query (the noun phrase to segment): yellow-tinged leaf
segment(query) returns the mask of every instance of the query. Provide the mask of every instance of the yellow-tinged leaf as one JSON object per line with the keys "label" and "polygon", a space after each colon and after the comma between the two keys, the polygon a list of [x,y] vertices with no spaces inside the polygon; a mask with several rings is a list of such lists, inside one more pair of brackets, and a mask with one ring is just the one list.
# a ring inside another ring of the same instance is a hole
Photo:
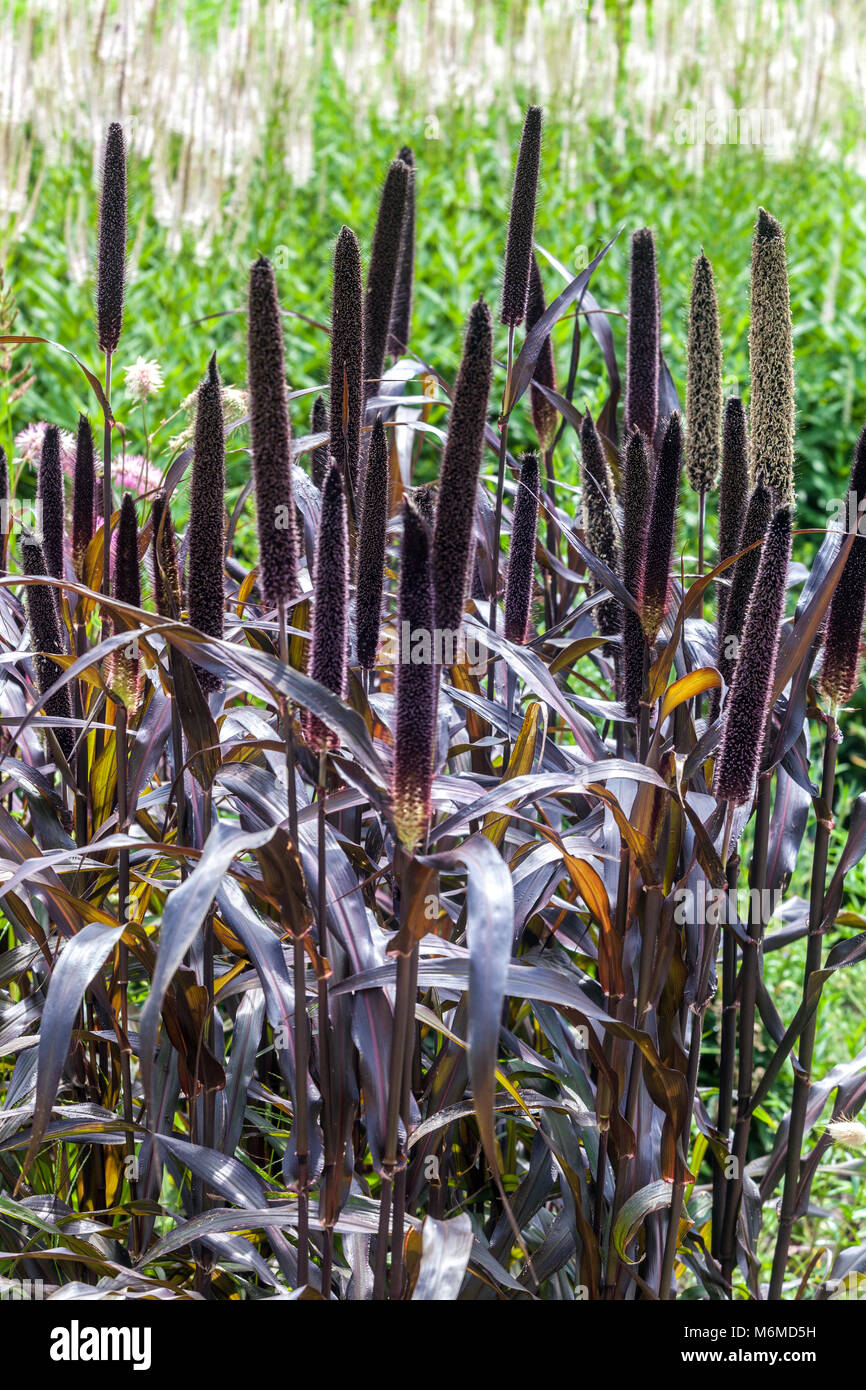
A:
{"label": "yellow-tinged leaf", "polygon": [[607,931],[613,931],[609,910],[609,900],[603,881],[597,871],[588,863],[566,853],[564,857],[565,864],[572,882],[575,886],[589,909],[601,926]]}
{"label": "yellow-tinged leaf", "polygon": [[[531,773],[539,729],[546,720],[545,712],[540,702],[532,701],[528,706],[520,732],[513,746],[507,768],[502,778],[503,782]],[[489,812],[485,820],[482,833],[496,845],[500,846],[504,838],[510,818],[501,811]]]}
{"label": "yellow-tinged leaf", "polygon": [[604,645],[605,639],[601,637],[587,637],[573,642],[556,656],[549,667],[550,674],[555,674],[562,669],[572,664],[591,651]]}
{"label": "yellow-tinged leaf", "polygon": [[693,671],[677,680],[666,690],[661,712],[660,723],[664,721],[680,704],[704,693],[708,690],[721,686],[721,676],[715,668],[705,667]]}

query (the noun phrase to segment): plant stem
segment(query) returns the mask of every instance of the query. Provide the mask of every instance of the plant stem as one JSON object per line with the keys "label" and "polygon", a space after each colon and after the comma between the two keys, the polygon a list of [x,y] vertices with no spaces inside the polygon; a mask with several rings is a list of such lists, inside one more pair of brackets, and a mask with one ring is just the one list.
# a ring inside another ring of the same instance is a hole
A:
{"label": "plant stem", "polygon": [[297,1260],[298,1262],[298,1286],[308,1283],[309,1265],[308,1170],[309,1152],[307,1105],[308,1051],[305,969],[305,949],[302,935],[294,935],[293,940],[293,981],[295,998],[294,1029],[296,1079],[295,1084],[295,1124],[297,1128],[298,1194]]}
{"label": "plant stem", "polygon": [[[329,1017],[328,954],[326,852],[326,813],[327,749],[321,749],[319,759],[317,825],[317,919],[319,938],[319,952],[324,968],[317,981],[318,1003],[318,1031],[319,1075],[322,1103],[322,1117],[324,1140],[324,1168],[322,1184],[322,1204],[327,1215],[332,1197],[336,1170],[334,1119],[332,1107],[330,1027]],[[330,1279],[325,1280],[325,1267],[331,1265],[333,1245],[333,1230],[326,1226],[323,1235],[326,1254],[323,1262],[322,1295],[327,1300],[330,1296]]]}
{"label": "plant stem", "polygon": [[[722,1011],[720,1025],[719,1093],[716,1126],[719,1135],[727,1141],[730,1132],[736,1050],[737,1021],[736,1006],[737,944],[732,931],[728,930],[723,933],[722,952]],[[716,1259],[720,1259],[723,1215],[726,1190],[726,1178],[722,1167],[717,1164],[713,1176],[712,1236],[712,1254]],[[734,856],[727,860],[726,869],[728,893],[736,892],[739,872],[739,858]]]}
{"label": "plant stem", "polygon": [[750,879],[750,904],[759,903],[758,912],[750,905],[748,929],[749,945],[744,951],[741,973],[739,1035],[739,1069],[737,1083],[737,1106],[733,1148],[734,1171],[727,1194],[721,1244],[723,1276],[729,1281],[732,1277],[735,1259],[737,1221],[743,1189],[743,1180],[751,1121],[751,1104],[754,1052],[754,1029],[761,946],[763,935],[763,893],[766,883],[767,858],[771,803],[770,798],[771,772],[759,776],[753,855]]}
{"label": "plant stem", "polygon": [[[491,563],[490,616],[490,627],[495,634],[497,625],[497,604],[505,468],[507,456],[507,442],[510,414],[503,414],[500,420],[500,432],[497,483]],[[503,405],[507,399],[512,375],[514,340],[514,326],[509,324],[508,333],[507,360],[507,372]],[[488,680],[488,699],[493,700],[495,696],[495,658],[492,653]]]}
{"label": "plant stem", "polygon": [[[121,940],[118,945],[117,988],[120,998],[120,1022],[122,1038],[121,1063],[121,1082],[125,1131],[125,1151],[130,1197],[134,1201],[136,1197],[135,1166],[136,1161],[133,1124],[133,1101],[131,1077],[130,1051],[128,1041],[129,1018],[128,1009],[128,978],[129,956],[128,946]],[[115,705],[115,742],[118,832],[123,832],[127,827],[128,817],[127,770],[127,711],[124,705]],[[128,849],[120,849],[118,853],[118,890],[119,920],[124,924],[129,922],[129,864],[130,858]],[[130,1223],[130,1247],[133,1257],[137,1259],[138,1227],[136,1218],[132,1217]],[[118,1183],[118,1197],[122,1196],[122,1183]]]}
{"label": "plant stem", "polygon": [[[801,1154],[810,1089],[817,1021],[817,1006],[801,1034],[798,1053],[801,1071],[795,1078],[792,1099],[783,1193],[769,1294],[771,1301],[781,1297],[793,1225],[796,1218]],[[836,759],[838,746],[836,712],[833,708],[828,715],[824,751],[821,790],[822,815],[817,823],[810,893],[809,926],[803,981],[803,1001],[807,998],[809,979],[821,962],[823,908],[835,786]]]}

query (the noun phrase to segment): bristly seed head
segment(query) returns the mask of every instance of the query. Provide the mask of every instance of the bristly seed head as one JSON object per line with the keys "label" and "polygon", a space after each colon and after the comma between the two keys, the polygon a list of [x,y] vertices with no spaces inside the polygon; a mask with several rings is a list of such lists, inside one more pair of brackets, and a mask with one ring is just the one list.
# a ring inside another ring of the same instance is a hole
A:
{"label": "bristly seed head", "polygon": [[364,302],[364,357],[365,391],[367,399],[378,394],[384,367],[401,247],[411,170],[402,160],[396,159],[390,166],[382,192],[369,261]]}
{"label": "bristly seed head", "polygon": [[[225,534],[225,440],[221,385],[214,352],[207,373],[198,390],[195,425],[188,546],[188,594],[190,623],[207,636],[221,639],[224,631],[224,596],[223,577]],[[219,678],[205,668],[195,667],[202,690],[207,694],[222,687]]]}
{"label": "bristly seed head", "polygon": [[356,613],[356,635],[358,664],[368,670],[375,665],[379,639],[385,562],[389,496],[388,447],[381,415],[377,415],[372,432],[369,455],[364,481],[364,493],[357,558]]}
{"label": "bristly seed head", "polygon": [[55,425],[48,425],[45,431],[41,451],[38,481],[38,499],[41,505],[41,520],[44,554],[49,574],[60,579],[63,575],[64,522],[64,490],[59,431]]}
{"label": "bristly seed head", "polygon": [[[311,477],[314,484],[320,491],[323,484],[329,457],[328,441],[312,449],[310,455]],[[329,420],[327,407],[323,395],[317,395],[314,401],[311,413],[310,424],[310,433],[315,435],[329,432]]]}
{"label": "bristly seed head", "polygon": [[533,242],[538,180],[540,165],[543,112],[541,106],[530,106],[526,112],[516,166],[511,201],[506,246],[500,316],[500,322],[510,327],[519,327],[526,315]]}
{"label": "bristly seed head", "polygon": [[127,218],[126,157],[123,131],[120,123],[111,123],[107,132],[103,161],[98,240],[96,301],[98,347],[104,354],[113,354],[117,349],[122,331],[125,283]]}
{"label": "bristly seed head", "polygon": [[630,263],[626,382],[624,431],[626,440],[633,430],[640,430],[650,443],[654,440],[658,414],[658,380],[660,353],[660,299],[653,232],[648,228],[642,228],[632,235]]}
{"label": "bristly seed head", "polygon": [[539,462],[537,454],[527,451],[521,458],[521,470],[514,507],[505,596],[505,637],[511,642],[522,644],[527,641],[532,598],[539,500]]}
{"label": "bristly seed head", "polygon": [[[590,414],[586,410],[580,430],[581,453],[582,519],[587,546],[615,575],[620,576],[621,562],[613,483],[601,440]],[[597,632],[605,636],[613,636],[621,631],[623,624],[622,605],[612,594],[595,607]],[[593,596],[603,589],[603,583],[590,575],[590,592]]]}
{"label": "bristly seed head", "polygon": [[779,627],[784,615],[787,575],[791,552],[792,524],[790,507],[779,507],[771,521],[761,553],[759,568],[745,622],[740,650],[726,707],[722,743],[717,763],[714,790],[716,797],[735,805],[744,804],[752,795],[766,735],[771,706],[779,639]]}
{"label": "bristly seed head", "polygon": [[75,573],[79,581],[84,581],[86,553],[94,534],[96,481],[94,458],[94,446],[92,430],[88,419],[81,413],[78,424],[73,491],[72,524],[72,556]]}
{"label": "bristly seed head", "polygon": [[860,509],[866,502],[866,429],[863,429],[856,447],[850,478],[848,496],[854,501],[855,516],[851,518],[857,533],[830,602],[826,625],[820,688],[826,699],[835,705],[845,704],[849,700],[857,685],[861,638],[866,600],[866,539],[860,530],[863,514]]}
{"label": "bristly seed head", "polygon": [[396,359],[405,351],[409,343],[412,313],[415,247],[415,165],[414,154],[410,146],[403,146],[397,157],[409,168],[409,174],[400,245],[388,338],[387,352]]}
{"label": "bristly seed head", "polygon": [[746,616],[761,558],[761,549],[757,543],[765,539],[773,511],[772,494],[766,486],[759,484],[753,489],[747,508],[742,532],[734,553],[747,550],[732,568],[733,575],[725,612],[725,623],[718,654],[717,664],[726,684],[730,685],[736,660],[736,653],[743,631]]}
{"label": "bristly seed head", "polygon": [[722,349],[717,300],[711,264],[702,251],[695,264],[693,277],[689,319],[686,412],[686,469],[689,482],[694,492],[707,493],[715,487],[720,465],[722,401]]}
{"label": "bristly seed head", "polygon": [[[738,397],[730,397],[726,403],[724,417],[721,477],[719,495],[719,523],[717,564],[736,554],[745,515],[749,484],[748,433],[746,415],[742,400]],[[728,583],[718,585],[717,616],[717,632],[720,646],[724,627],[724,616],[730,590]],[[730,570],[724,577],[730,582]]]}
{"label": "bristly seed head", "polygon": [[159,492],[154,499],[152,507],[152,558],[154,595],[157,611],[164,618],[176,619],[180,617],[182,602],[182,595],[175,534],[168,499],[164,492]]}
{"label": "bristly seed head", "polygon": [[331,324],[329,417],[330,425],[330,453],[355,491],[358,485],[361,449],[361,431],[364,406],[364,310],[360,248],[354,232],[344,225],[338,236],[334,255]]}
{"label": "bristly seed head", "polygon": [[402,516],[403,536],[401,549],[398,612],[399,657],[396,673],[396,700],[392,794],[395,823],[400,842],[411,852],[423,841],[430,816],[438,683],[434,649],[434,606],[429,533],[425,523],[408,500],[404,500]]}
{"label": "bristly seed head", "polygon": [[264,256],[251,267],[249,291],[248,355],[251,451],[256,500],[260,565],[260,585],[265,603],[271,606],[290,602],[297,594],[297,545],[291,457],[291,438],[286,389],[283,330],[273,266]]}
{"label": "bristly seed head", "polygon": [[781,504],[792,504],[794,499],[794,450],[795,416],[793,339],[784,235],[780,224],[764,210],[760,209],[752,250],[751,281],[751,319],[749,336],[751,387],[750,414],[751,446],[755,480],[773,489]]}
{"label": "bristly seed head", "polygon": [[[624,585],[640,606],[643,601],[647,541],[652,492],[649,446],[645,437],[640,431],[634,431],[627,440],[622,488],[623,512],[622,564]],[[622,642],[623,700],[629,717],[634,719],[638,715],[643,685],[643,670],[646,641],[640,617],[630,606],[624,609]]]}
{"label": "bristly seed head", "polygon": [[[42,696],[62,674],[62,666],[49,658],[66,653],[61,624],[52,586],[45,584],[33,584],[25,586],[24,599],[30,632],[30,638],[37,689]],[[75,740],[73,729],[69,726],[72,716],[72,702],[69,683],[44,702],[45,715],[65,721],[52,730],[67,760],[71,758]],[[46,578],[48,574],[42,546],[34,536],[26,534],[20,542],[22,574],[29,577]]]}
{"label": "bristly seed head", "polygon": [[443,455],[432,554],[437,629],[441,632],[458,633],[461,628],[476,501],[492,373],[492,322],[488,306],[480,298],[470,310],[460,368],[454,390],[447,439]]}
{"label": "bristly seed head", "polygon": [[681,421],[679,413],[675,411],[671,415],[664,435],[655,476],[648,534],[651,539],[647,545],[644,572],[643,601],[641,607],[641,616],[648,643],[652,646],[658,636],[666,611],[669,578],[674,546],[677,505],[682,464],[683,446]]}
{"label": "bristly seed head", "polygon": [[[126,492],[122,500],[119,519],[113,581],[113,594],[118,601],[136,608],[141,608],[141,592],[137,519],[134,501],[130,493]],[[116,649],[109,658],[107,684],[112,692],[133,717],[140,705],[142,690],[140,660],[132,638],[129,646]]]}
{"label": "bristly seed head", "polygon": [[[348,626],[348,533],[345,495],[340,467],[332,460],[323,485],[313,582],[312,632],[308,670],[310,676],[342,700],[346,694]],[[339,747],[339,736],[310,711],[305,711],[303,723],[307,742],[316,752]]]}

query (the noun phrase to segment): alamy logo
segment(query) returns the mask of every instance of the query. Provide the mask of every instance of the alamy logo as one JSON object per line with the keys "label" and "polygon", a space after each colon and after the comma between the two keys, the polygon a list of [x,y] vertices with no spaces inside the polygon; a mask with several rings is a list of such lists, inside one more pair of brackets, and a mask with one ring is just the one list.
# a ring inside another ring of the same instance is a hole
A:
{"label": "alamy logo", "polygon": [[78,1320],[72,1320],[68,1327],[55,1327],[51,1333],[50,1357],[54,1361],[62,1362],[79,1361],[119,1361],[132,1362],[134,1371],[148,1370],[151,1365],[151,1346],[152,1330],[148,1327],[108,1327],[80,1326]]}

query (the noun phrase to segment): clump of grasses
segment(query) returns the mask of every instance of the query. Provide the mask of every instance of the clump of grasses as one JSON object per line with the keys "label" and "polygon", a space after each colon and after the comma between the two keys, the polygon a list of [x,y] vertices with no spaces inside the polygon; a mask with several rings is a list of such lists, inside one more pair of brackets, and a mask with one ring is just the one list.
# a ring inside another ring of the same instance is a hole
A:
{"label": "clump of grasses", "polygon": [[[308,331],[281,311],[273,267],[262,257],[250,270],[247,332],[250,450],[259,549],[250,541],[246,483],[226,527],[227,416],[215,356],[197,393],[193,443],[154,460],[163,481],[139,517],[130,491],[111,512],[111,434],[134,426],[112,414],[111,358],[122,349],[126,169],[122,138],[109,134],[102,200],[99,330],[106,384],[84,377],[104,413],[104,508],[97,519],[91,427],[80,415],[68,533],[58,423],[44,429],[37,473],[44,539],[19,533],[0,583],[3,670],[0,883],[8,973],[0,988],[21,1048],[10,1079],[0,1158],[6,1273],[44,1256],[66,1294],[74,1280],[129,1297],[261,1299],[291,1290],[302,1298],[501,1299],[758,1299],[766,1267],[771,1298],[820,1296],[815,1262],[796,1237],[829,1145],[859,1134],[860,1072],[836,1086],[828,1130],[811,1145],[821,981],[864,954],[843,910],[846,871],[863,848],[857,807],[835,861],[836,752],[857,683],[866,583],[861,536],[833,531],[821,544],[797,611],[787,613],[794,547],[791,320],[782,229],[761,212],[753,248],[751,438],[740,399],[721,407],[721,348],[709,260],[694,267],[686,428],[659,355],[660,258],[648,229],[632,239],[624,435],[611,396],[596,420],[556,391],[557,317],[581,303],[613,243],[546,308],[532,242],[541,166],[541,111],[529,109],[507,231],[502,318],[509,335],[502,371],[483,289],[470,309],[457,380],[420,404],[400,372],[366,415],[388,354],[407,354],[415,273],[415,164],[404,149],[384,188],[364,300],[358,237],[343,227],[335,247],[329,384],[315,382],[309,440],[292,445],[283,333]],[[706,894],[746,882],[761,895],[798,870],[810,877],[808,912],[784,930],[806,940],[802,995],[779,1025],[762,980],[770,914],[719,923]],[[683,468],[702,499],[714,486],[721,458],[717,568],[694,577],[676,551]],[[798,1062],[786,1121],[756,1136],[752,1119],[769,1098],[788,1103],[781,1077],[795,1048]],[[573,446],[580,432],[580,521],[556,475]],[[808,834],[810,722],[822,743],[821,788]],[[532,422],[542,452],[508,453],[508,421]],[[856,448],[849,490],[866,489],[866,432]],[[714,592],[717,647],[696,617]],[[498,436],[487,415],[498,375],[504,378]],[[759,1230],[758,1207],[774,1207],[781,1184],[778,1225]],[[311,577],[298,525],[317,540]],[[509,469],[517,475],[511,516],[502,505]],[[12,502],[5,457],[0,457],[0,501]],[[501,570],[505,573],[504,632],[497,631]]]}

